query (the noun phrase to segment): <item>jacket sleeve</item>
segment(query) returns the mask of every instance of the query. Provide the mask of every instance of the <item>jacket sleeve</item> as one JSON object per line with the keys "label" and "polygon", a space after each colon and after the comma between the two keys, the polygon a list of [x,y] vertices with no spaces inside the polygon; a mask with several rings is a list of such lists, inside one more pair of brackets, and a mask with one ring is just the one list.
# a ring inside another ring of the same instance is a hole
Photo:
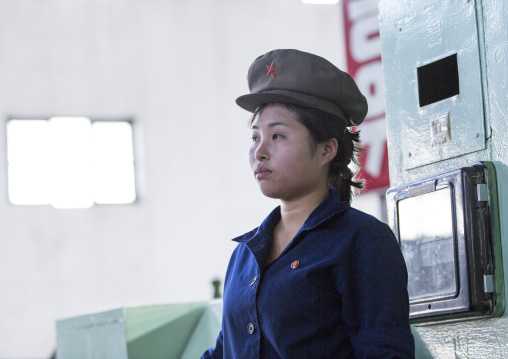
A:
{"label": "jacket sleeve", "polygon": [[223,337],[222,330],[221,330],[217,338],[216,344],[215,348],[210,348],[202,355],[201,359],[223,359]]}
{"label": "jacket sleeve", "polygon": [[371,239],[356,250],[353,256],[351,269],[352,279],[351,285],[353,296],[356,329],[351,341],[356,358],[414,358],[414,340],[410,330],[409,319],[409,302],[407,288],[407,272],[404,260],[397,242],[390,232],[388,235]]}

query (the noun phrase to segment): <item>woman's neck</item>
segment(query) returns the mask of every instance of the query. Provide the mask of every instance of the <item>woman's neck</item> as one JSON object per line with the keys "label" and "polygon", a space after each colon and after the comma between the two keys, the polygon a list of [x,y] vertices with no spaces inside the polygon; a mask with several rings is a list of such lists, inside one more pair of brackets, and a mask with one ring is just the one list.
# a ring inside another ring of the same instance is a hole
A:
{"label": "woman's neck", "polygon": [[308,217],[328,195],[328,187],[323,187],[322,189],[312,192],[297,199],[288,201],[284,200],[281,200],[281,219],[279,225],[284,230],[297,231],[301,228]]}
{"label": "woman's neck", "polygon": [[328,190],[325,186],[323,190],[316,191],[300,197],[294,200],[281,200],[281,219],[275,227],[269,253],[266,259],[266,265],[268,265],[278,258],[284,250],[301,228],[310,214],[326,197],[328,193]]}

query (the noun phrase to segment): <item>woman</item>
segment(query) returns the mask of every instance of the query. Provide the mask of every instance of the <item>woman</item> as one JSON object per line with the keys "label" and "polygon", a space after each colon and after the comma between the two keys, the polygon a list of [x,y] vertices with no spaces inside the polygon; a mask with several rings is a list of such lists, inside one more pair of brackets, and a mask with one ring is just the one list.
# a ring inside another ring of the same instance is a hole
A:
{"label": "woman", "polygon": [[280,205],[255,229],[235,239],[239,243],[232,256],[226,275],[224,291],[223,324],[215,348],[208,350],[201,358],[286,358],[414,358],[414,344],[408,321],[407,273],[399,247],[389,227],[370,216],[349,207],[353,188],[361,188],[348,167],[355,155],[359,134],[346,129],[362,122],[367,112],[366,101],[351,77],[321,57],[295,50],[274,50],[256,59],[248,72],[250,94],[237,98],[237,105],[251,112],[252,144],[249,154],[251,168],[263,194],[280,200]]}

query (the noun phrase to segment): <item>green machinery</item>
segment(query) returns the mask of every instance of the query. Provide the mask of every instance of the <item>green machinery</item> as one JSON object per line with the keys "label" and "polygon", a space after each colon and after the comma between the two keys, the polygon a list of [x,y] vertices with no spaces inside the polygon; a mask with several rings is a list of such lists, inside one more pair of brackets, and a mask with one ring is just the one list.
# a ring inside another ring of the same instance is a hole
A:
{"label": "green machinery", "polygon": [[57,321],[57,359],[192,359],[199,358],[206,349],[215,345],[216,338],[221,328],[222,310],[222,301],[206,302],[119,308]]}

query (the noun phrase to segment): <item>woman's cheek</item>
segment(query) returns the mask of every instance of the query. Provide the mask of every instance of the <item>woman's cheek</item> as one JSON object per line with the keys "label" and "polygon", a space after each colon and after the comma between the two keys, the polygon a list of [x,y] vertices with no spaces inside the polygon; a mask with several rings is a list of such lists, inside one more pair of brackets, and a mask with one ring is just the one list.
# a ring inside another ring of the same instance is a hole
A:
{"label": "woman's cheek", "polygon": [[253,168],[255,161],[255,150],[254,146],[251,146],[248,153],[249,161],[249,165],[250,163],[251,168]]}

